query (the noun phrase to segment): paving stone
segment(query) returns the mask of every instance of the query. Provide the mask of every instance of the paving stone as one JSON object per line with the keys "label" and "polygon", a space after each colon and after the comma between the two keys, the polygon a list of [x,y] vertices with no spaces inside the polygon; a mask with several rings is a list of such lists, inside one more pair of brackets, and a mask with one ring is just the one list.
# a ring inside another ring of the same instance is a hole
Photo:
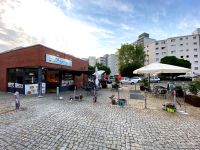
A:
{"label": "paving stone", "polygon": [[[76,101],[68,102],[68,96],[74,92],[61,93],[65,100],[55,100],[55,94],[48,94],[40,99],[35,96],[22,96],[21,104],[24,109],[18,112],[11,111],[13,107],[9,106],[13,96],[10,94],[0,94],[0,109],[0,149],[56,149],[81,149],[79,150],[90,149],[94,150],[97,149],[103,150],[116,149],[132,150],[130,149],[160,149],[199,149],[200,145],[200,118],[189,115],[187,116],[181,116],[177,114],[172,114],[156,109],[143,109],[136,106],[141,106],[142,101],[140,101],[138,105],[130,105],[130,101],[134,101],[129,99],[130,93],[130,87],[123,87],[123,89],[120,93],[120,98],[124,98],[128,100],[128,105],[124,107],[112,106],[109,97],[112,95],[118,96],[117,92],[104,89],[98,91],[98,96],[97,103],[93,103],[92,97],[81,91],[76,91],[83,93],[84,100],[80,102]],[[150,101],[148,104],[151,106]]]}

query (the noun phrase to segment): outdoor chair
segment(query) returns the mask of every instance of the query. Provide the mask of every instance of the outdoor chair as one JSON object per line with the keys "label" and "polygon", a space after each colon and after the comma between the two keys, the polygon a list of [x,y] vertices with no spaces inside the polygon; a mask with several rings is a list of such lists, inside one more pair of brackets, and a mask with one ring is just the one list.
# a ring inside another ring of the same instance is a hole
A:
{"label": "outdoor chair", "polygon": [[155,97],[161,97],[159,96],[166,98],[167,96],[167,88],[166,88],[162,86],[154,86],[153,88],[153,92],[152,92]]}
{"label": "outdoor chair", "polygon": [[112,84],[112,89],[114,90],[118,90],[119,86],[119,85],[115,83],[116,84]]}

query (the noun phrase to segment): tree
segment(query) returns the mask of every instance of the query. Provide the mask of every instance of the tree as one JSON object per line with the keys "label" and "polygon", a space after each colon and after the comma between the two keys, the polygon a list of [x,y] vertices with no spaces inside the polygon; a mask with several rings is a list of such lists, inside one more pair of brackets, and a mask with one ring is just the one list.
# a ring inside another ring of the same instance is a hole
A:
{"label": "tree", "polygon": [[120,69],[122,76],[132,77],[133,75],[133,71],[141,67],[139,64],[126,64],[122,66],[121,65]]}
{"label": "tree", "polygon": [[110,68],[102,64],[98,63],[97,63],[94,68],[97,66],[98,70],[104,70],[105,71],[108,76],[111,72]]}
{"label": "tree", "polygon": [[180,59],[174,56],[167,56],[161,59],[161,63],[173,65],[187,68],[191,68],[191,64],[188,60]]}
{"label": "tree", "polygon": [[[164,64],[168,64],[178,66],[187,68],[191,68],[191,63],[189,61],[182,59],[180,59],[174,56],[167,56],[163,58],[162,58],[160,62]],[[173,76],[177,76],[184,73],[175,73],[173,74],[161,74],[160,77],[162,78],[166,78],[168,76],[172,76],[172,80],[173,78]]]}
{"label": "tree", "polygon": [[88,69],[88,70],[93,71],[95,71],[95,67],[94,66],[90,66],[89,64]]}
{"label": "tree", "polygon": [[122,74],[122,76],[127,76],[131,77],[133,75],[133,71],[143,66],[144,65],[145,53],[143,47],[140,45],[124,44],[122,44],[120,49],[118,49],[119,54],[118,56],[119,64],[119,68]]}

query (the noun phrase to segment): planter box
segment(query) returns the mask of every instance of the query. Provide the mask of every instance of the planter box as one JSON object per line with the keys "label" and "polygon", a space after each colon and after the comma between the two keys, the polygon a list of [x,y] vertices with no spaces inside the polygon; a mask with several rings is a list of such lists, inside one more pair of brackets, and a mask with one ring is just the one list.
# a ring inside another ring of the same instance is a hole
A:
{"label": "planter box", "polygon": [[192,105],[196,107],[200,107],[200,97],[193,95],[186,95],[185,98],[185,102]]}

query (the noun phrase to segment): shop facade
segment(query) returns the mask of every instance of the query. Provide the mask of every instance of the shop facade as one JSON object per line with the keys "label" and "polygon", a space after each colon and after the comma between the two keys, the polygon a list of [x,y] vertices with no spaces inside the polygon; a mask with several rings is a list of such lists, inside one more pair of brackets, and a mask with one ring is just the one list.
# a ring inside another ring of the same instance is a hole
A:
{"label": "shop facade", "polygon": [[88,80],[88,62],[67,54],[62,53],[49,48],[42,45],[36,45],[28,47],[7,51],[0,54],[0,78],[1,82],[0,87],[0,91],[14,92],[18,91],[22,94],[42,94],[56,92],[58,86],[60,91],[73,90],[75,85],[78,88],[86,84]]}

